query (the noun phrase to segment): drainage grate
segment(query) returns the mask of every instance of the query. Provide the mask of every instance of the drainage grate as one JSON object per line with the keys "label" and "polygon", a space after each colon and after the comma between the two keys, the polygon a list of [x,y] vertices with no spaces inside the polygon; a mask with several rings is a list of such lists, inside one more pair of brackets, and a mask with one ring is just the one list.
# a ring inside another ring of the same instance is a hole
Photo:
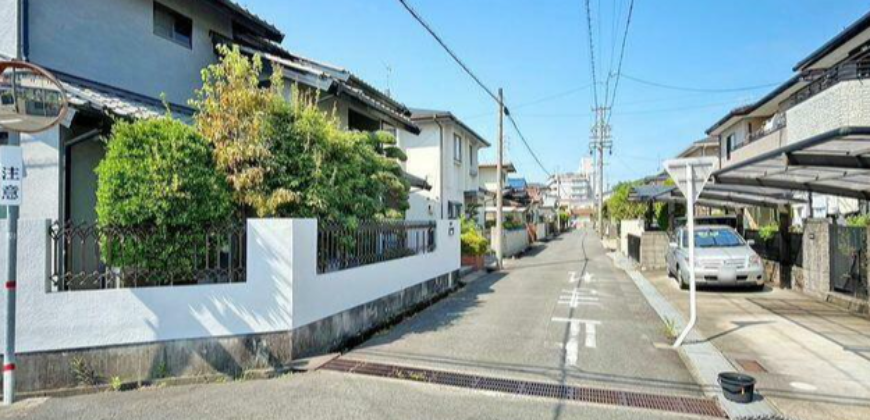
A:
{"label": "drainage grate", "polygon": [[333,371],[422,382],[457,387],[513,394],[552,398],[590,403],[664,411],[721,418],[728,418],[715,401],[711,399],[669,396],[644,393],[531,382],[499,378],[482,377],[475,375],[364,362],[338,358],[325,364],[321,369]]}

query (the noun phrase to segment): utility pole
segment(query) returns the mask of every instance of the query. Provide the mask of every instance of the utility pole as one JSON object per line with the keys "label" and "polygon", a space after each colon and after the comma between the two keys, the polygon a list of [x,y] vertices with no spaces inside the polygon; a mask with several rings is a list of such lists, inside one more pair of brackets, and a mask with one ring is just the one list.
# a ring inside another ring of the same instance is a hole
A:
{"label": "utility pole", "polygon": [[596,205],[597,209],[597,224],[599,235],[603,237],[604,233],[603,228],[603,205],[604,183],[604,153],[606,149],[610,153],[612,149],[611,131],[607,116],[611,107],[599,106],[592,109],[595,113],[595,122],[591,130],[590,152],[596,159],[595,190],[597,201]]}
{"label": "utility pole", "polygon": [[503,92],[502,88],[498,89],[498,132],[497,163],[497,181],[496,204],[496,234],[494,239],[497,264],[499,270],[503,268],[503,191],[504,187],[503,170],[504,129],[503,128],[505,110]]}

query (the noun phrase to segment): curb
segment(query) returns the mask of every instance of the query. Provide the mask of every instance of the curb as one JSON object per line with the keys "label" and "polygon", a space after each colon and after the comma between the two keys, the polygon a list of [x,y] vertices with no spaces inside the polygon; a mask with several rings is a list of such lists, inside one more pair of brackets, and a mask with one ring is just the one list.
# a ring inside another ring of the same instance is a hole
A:
{"label": "curb", "polygon": [[[679,349],[678,353],[705,395],[716,398],[731,419],[752,418],[776,418],[782,414],[768,401],[764,399],[745,404],[738,404],[725,399],[717,380],[718,372],[737,370],[726,357],[695,328],[687,337],[683,346]],[[681,330],[685,327],[686,322],[682,314],[671,305],[656,289],[651,282],[632,266],[631,262],[625,257],[616,253],[608,253],[615,266],[625,272],[632,280],[641,292],[647,301],[663,321],[668,320],[674,323],[677,328]]]}

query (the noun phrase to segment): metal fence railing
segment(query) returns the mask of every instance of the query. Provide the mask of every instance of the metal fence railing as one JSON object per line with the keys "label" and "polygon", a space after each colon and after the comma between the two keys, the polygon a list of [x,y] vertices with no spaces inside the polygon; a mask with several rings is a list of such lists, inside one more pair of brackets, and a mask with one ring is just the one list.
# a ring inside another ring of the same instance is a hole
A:
{"label": "metal fence railing", "polygon": [[433,252],[436,247],[436,225],[434,221],[415,222],[409,221],[364,221],[352,227],[336,223],[326,223],[318,226],[317,251],[317,271],[321,274]]}
{"label": "metal fence railing", "polygon": [[244,282],[246,273],[246,232],[244,222],[193,229],[177,229],[162,227],[102,227],[95,224],[53,223],[49,233],[51,241],[51,291],[66,291],[224,283]]}
{"label": "metal fence railing", "polygon": [[[785,256],[783,252],[784,248],[784,242],[782,234],[778,232],[772,237],[767,239],[763,239],[758,231],[754,230],[745,230],[744,235],[745,239],[755,241],[751,248],[764,259],[770,261],[783,262]],[[803,234],[799,232],[791,232],[786,236],[789,243],[789,248],[788,263],[794,266],[803,267]]]}

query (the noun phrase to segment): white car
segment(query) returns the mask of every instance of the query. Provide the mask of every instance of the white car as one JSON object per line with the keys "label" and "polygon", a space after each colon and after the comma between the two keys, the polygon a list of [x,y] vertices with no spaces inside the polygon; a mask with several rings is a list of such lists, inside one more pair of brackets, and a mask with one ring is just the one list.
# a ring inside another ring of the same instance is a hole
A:
{"label": "white car", "polygon": [[[697,285],[726,286],[764,288],[764,272],[762,260],[746,241],[732,228],[727,226],[700,226],[695,228],[695,272]],[[676,278],[682,288],[689,288],[689,257],[687,228],[679,228],[675,234],[676,242],[671,242],[666,257],[668,274]]]}

